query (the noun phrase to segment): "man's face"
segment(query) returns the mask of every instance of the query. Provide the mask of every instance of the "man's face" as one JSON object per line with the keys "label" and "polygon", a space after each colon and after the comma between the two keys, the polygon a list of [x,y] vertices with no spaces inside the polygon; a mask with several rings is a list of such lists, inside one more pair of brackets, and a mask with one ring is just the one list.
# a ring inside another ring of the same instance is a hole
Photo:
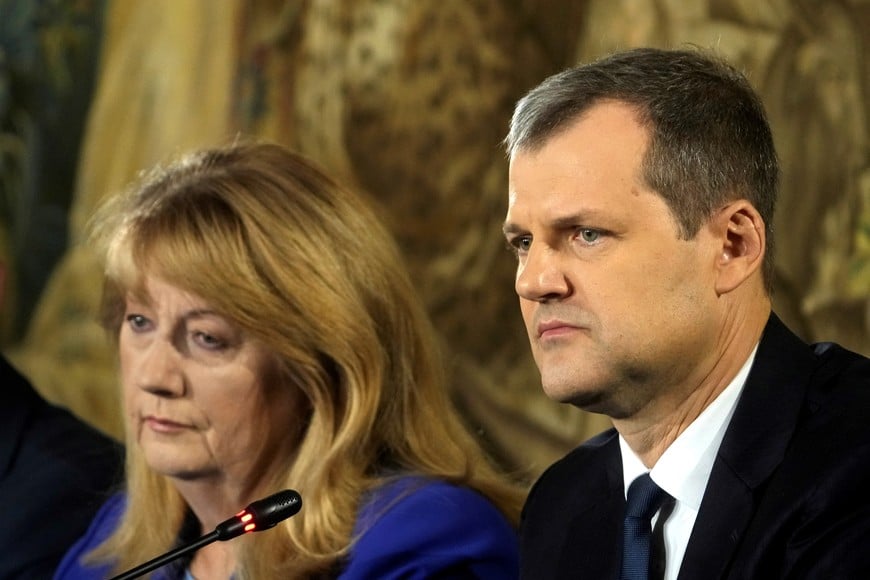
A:
{"label": "man's face", "polygon": [[648,131],[638,123],[634,111],[623,103],[603,102],[588,110],[582,117],[539,148],[516,153],[510,167],[509,204],[504,233],[518,256],[516,287],[533,354],[542,376],[543,388],[549,397],[616,418],[631,417],[664,391],[683,388],[704,358],[714,356],[717,329],[714,282],[717,242],[707,225],[691,240],[680,239],[678,224],[663,199],[642,182],[640,165],[648,143]]}

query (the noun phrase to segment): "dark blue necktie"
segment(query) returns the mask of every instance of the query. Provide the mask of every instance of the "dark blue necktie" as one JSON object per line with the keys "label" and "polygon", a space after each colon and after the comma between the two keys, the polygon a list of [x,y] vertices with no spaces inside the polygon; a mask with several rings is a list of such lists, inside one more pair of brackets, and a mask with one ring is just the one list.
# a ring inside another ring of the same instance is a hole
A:
{"label": "dark blue necktie", "polygon": [[623,531],[623,556],[621,572],[621,580],[648,580],[649,576],[651,544],[651,519],[668,495],[655,484],[647,473],[635,479],[628,488]]}

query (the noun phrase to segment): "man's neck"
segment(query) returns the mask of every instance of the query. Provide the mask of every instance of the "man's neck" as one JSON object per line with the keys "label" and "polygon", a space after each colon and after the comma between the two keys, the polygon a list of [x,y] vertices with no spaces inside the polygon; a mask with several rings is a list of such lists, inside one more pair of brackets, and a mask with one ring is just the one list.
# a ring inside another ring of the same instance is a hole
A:
{"label": "man's neck", "polygon": [[696,375],[690,378],[682,388],[676,386],[665,391],[641,410],[629,417],[612,419],[614,426],[635,453],[647,467],[651,468],[668,448],[727,387],[738,373],[758,343],[770,313],[769,307],[761,316],[746,317],[728,326],[735,331],[723,337],[722,346],[711,358],[710,362],[698,365]]}

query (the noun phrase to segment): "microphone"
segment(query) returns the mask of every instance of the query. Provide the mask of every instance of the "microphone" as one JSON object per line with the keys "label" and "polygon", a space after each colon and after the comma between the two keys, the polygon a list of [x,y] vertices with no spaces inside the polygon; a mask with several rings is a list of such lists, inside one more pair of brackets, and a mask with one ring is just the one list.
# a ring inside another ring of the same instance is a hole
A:
{"label": "microphone", "polygon": [[128,580],[139,577],[183,555],[199,549],[215,541],[226,541],[246,533],[262,531],[273,527],[280,522],[298,513],[302,506],[302,498],[298,492],[290,488],[253,502],[234,516],[219,524],[213,531],[186,545],[175,549],[110,579],[111,580]]}

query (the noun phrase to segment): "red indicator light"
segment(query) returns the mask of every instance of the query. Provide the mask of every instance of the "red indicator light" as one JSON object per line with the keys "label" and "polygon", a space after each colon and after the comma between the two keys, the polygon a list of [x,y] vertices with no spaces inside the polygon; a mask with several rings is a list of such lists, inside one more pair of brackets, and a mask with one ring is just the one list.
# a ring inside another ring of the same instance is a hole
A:
{"label": "red indicator light", "polygon": [[245,513],[241,518],[241,521],[244,522],[249,522],[254,517],[250,514]]}
{"label": "red indicator light", "polygon": [[244,528],[245,532],[249,532],[255,529],[256,525],[257,524],[252,523],[248,523]]}
{"label": "red indicator light", "polygon": [[236,516],[237,517],[239,517],[246,513],[244,509],[243,510],[237,513]]}

